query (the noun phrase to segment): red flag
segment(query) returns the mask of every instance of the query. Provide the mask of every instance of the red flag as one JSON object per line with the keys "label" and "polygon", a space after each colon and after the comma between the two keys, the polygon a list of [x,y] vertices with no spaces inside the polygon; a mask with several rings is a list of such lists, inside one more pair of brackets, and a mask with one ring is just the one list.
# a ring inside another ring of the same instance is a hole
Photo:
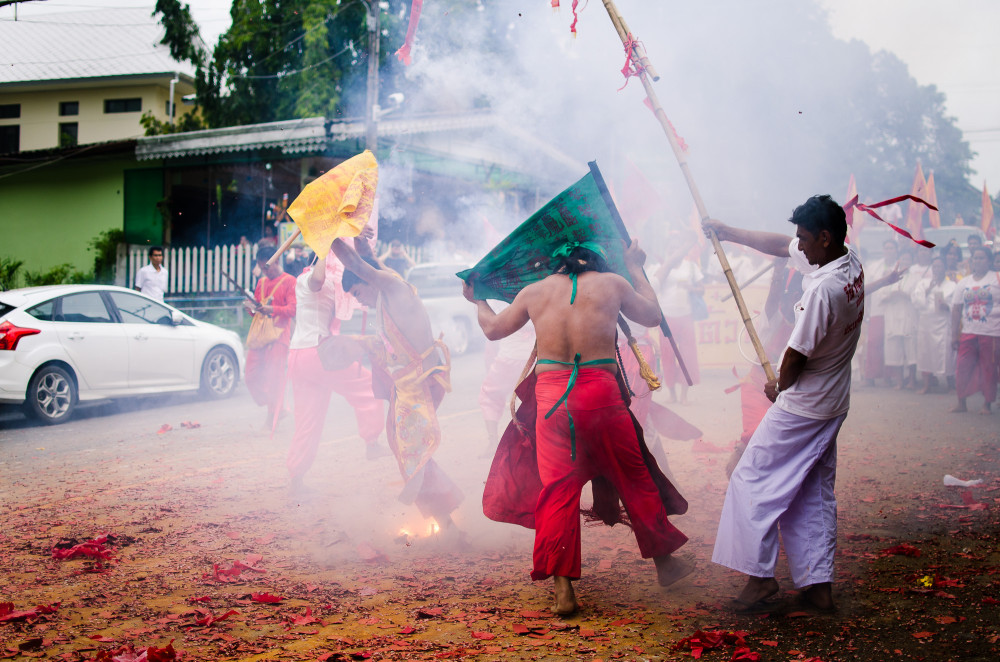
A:
{"label": "red flag", "polygon": [[655,214],[662,211],[664,206],[663,201],[654,187],[633,162],[626,157],[626,166],[620,189],[621,195],[615,197],[622,217],[626,225],[633,234],[638,234],[646,222]]}
{"label": "red flag", "polygon": [[992,237],[994,231],[992,227],[993,213],[992,201],[989,195],[985,181],[984,182],[982,197],[982,215],[981,228],[988,237]]}
{"label": "red flag", "polygon": [[411,51],[414,41],[417,28],[419,21],[422,8],[422,0],[412,0],[411,4],[408,27],[404,43],[395,53],[396,57],[408,67],[412,62]]}
{"label": "red flag", "polygon": [[[937,208],[937,203],[934,182],[934,174],[932,170],[927,179],[927,185],[926,196],[925,198],[929,204]],[[940,219],[940,212],[935,209],[929,209],[929,225],[934,228],[939,228],[941,224]]]}
{"label": "red flag", "polygon": [[[858,245],[858,235],[862,230],[864,223],[864,214],[856,214],[856,207],[848,207],[845,202],[845,212],[848,229],[847,243]],[[850,176],[847,193],[845,200],[849,201],[853,199],[857,196],[857,190],[855,178],[852,172]]]}
{"label": "red flag", "polygon": [[[919,241],[923,238],[923,215],[924,205],[911,199],[907,209],[906,226],[913,238]],[[914,198],[924,198],[927,185],[919,161],[910,194]]]}

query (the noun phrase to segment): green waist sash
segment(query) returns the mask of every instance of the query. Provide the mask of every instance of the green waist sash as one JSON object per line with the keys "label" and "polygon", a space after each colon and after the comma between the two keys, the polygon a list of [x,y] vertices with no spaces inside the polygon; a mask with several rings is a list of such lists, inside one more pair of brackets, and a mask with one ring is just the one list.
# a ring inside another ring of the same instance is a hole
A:
{"label": "green waist sash", "polygon": [[565,401],[569,425],[571,446],[571,460],[576,461],[576,449],[575,428],[572,415],[569,411],[568,397],[575,385],[580,367],[587,367],[601,365],[617,364],[616,360],[612,358],[596,359],[583,362],[580,361],[581,355],[577,353],[572,362],[561,361],[552,359],[538,359],[536,364],[544,364],[572,366],[572,371],[565,391],[543,418],[548,419]]}

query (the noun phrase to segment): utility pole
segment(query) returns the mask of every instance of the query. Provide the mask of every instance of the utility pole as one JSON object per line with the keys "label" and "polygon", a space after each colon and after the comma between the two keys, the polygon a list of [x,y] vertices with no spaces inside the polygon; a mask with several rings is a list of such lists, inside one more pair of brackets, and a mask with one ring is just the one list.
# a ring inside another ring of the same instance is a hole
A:
{"label": "utility pole", "polygon": [[378,101],[379,81],[379,64],[380,41],[379,0],[363,0],[367,10],[368,49],[367,93],[366,104],[366,148],[377,154],[378,116],[380,110]]}

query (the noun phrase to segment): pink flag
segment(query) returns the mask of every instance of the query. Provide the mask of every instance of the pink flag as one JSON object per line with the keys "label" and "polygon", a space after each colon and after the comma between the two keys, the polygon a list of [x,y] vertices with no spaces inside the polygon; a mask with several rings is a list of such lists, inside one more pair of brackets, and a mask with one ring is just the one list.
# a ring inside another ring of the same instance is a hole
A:
{"label": "pink flag", "polygon": [[992,237],[994,233],[993,224],[993,210],[992,201],[989,195],[985,181],[984,182],[982,197],[982,215],[981,228],[988,237]]}
{"label": "pink flag", "polygon": [[923,174],[921,165],[918,163],[914,179],[910,194],[912,197],[908,206],[906,220],[906,227],[913,238],[920,241],[923,237],[923,214],[924,206],[922,203],[914,202],[912,198],[920,199],[924,198],[927,185]]}
{"label": "pink flag", "polygon": [[407,32],[404,43],[395,53],[396,57],[407,66],[412,63],[411,52],[422,8],[422,0],[412,0]]}
{"label": "pink flag", "polygon": [[[932,170],[927,179],[927,188],[926,199],[929,204],[937,208],[937,203],[934,182],[934,174]],[[936,209],[929,209],[929,225],[934,228],[939,228],[941,224],[940,219],[940,212]]]}

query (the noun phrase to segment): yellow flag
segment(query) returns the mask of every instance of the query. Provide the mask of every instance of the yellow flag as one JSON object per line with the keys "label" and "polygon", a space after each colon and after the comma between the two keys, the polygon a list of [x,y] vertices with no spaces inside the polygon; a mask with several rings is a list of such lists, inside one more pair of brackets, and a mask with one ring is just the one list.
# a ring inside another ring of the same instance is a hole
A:
{"label": "yellow flag", "polygon": [[343,162],[307,185],[288,208],[287,213],[301,231],[304,240],[319,258],[325,258],[329,252],[332,241],[340,237],[357,237],[367,222],[372,212],[378,179],[378,165],[373,154],[367,150]]}

